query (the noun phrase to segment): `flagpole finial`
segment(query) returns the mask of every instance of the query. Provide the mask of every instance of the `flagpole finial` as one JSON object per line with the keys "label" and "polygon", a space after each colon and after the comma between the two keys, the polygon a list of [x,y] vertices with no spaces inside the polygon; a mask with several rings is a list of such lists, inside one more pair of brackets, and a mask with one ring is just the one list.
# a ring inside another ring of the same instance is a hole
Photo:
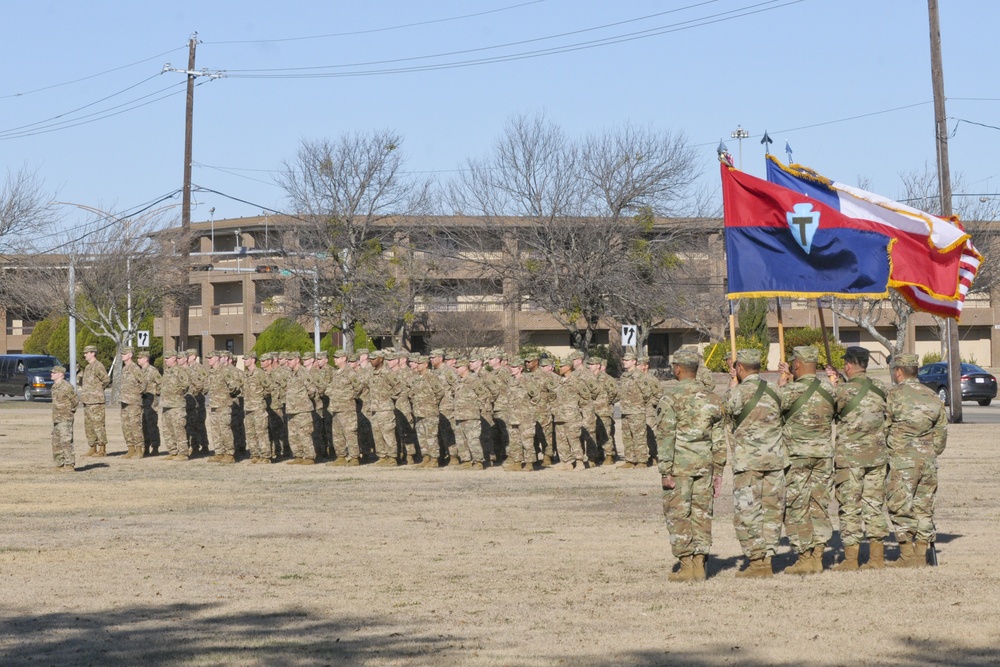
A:
{"label": "flagpole finial", "polygon": [[787,162],[792,165],[793,162],[793,152],[791,146],[786,139],[785,150],[787,157]]}
{"label": "flagpole finial", "polygon": [[734,167],[734,163],[733,158],[724,142],[720,138],[720,142],[717,148],[718,157],[721,162],[729,167]]}
{"label": "flagpole finial", "polygon": [[765,148],[765,155],[770,155],[769,150],[770,145],[774,142],[769,136],[769,135],[765,128],[764,134],[760,142]]}

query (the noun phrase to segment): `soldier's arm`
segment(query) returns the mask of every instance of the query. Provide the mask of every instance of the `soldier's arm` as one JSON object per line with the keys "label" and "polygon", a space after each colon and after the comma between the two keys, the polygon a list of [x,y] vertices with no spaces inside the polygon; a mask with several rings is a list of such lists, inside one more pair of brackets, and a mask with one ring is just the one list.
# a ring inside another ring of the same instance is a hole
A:
{"label": "soldier's arm", "polygon": [[671,476],[675,451],[676,437],[676,414],[674,408],[674,402],[670,396],[665,395],[660,400],[658,406],[659,415],[654,430],[656,436],[658,465],[662,477]]}
{"label": "soldier's arm", "polygon": [[947,425],[948,421],[946,409],[942,402],[939,412],[932,428],[932,445],[936,455],[941,455],[945,450],[947,438]]}
{"label": "soldier's arm", "polygon": [[106,390],[111,384],[111,380],[105,368],[101,364],[96,371],[95,377]]}

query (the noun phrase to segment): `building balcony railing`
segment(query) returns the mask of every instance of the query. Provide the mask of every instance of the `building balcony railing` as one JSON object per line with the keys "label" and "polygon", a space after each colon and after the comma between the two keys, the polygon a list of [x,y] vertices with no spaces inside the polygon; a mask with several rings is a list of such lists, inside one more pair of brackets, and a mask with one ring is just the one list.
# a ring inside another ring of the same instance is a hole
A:
{"label": "building balcony railing", "polygon": [[[201,305],[197,306],[192,306],[188,308],[189,317],[202,317],[204,313],[203,314],[203,309]],[[170,317],[180,317],[181,312],[179,308],[173,308],[170,313]]]}
{"label": "building balcony railing", "polygon": [[466,301],[460,302],[452,300],[443,300],[439,301],[427,301],[415,303],[415,312],[499,312],[504,310],[504,303],[493,301],[483,302],[470,302]]}
{"label": "building balcony railing", "polygon": [[211,315],[215,316],[240,315],[244,314],[244,305],[241,303],[236,303],[232,304],[223,304],[212,306],[211,311]]}
{"label": "building balcony railing", "polygon": [[32,334],[35,325],[23,325],[21,326],[9,326],[5,329],[8,336],[27,336]]}

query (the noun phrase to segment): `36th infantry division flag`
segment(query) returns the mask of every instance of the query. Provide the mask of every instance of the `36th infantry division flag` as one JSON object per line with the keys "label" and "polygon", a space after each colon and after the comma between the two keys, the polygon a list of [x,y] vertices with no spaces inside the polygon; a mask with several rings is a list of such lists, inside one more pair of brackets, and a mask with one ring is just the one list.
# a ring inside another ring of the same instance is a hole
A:
{"label": "36th infantry division flag", "polygon": [[768,181],[790,189],[828,206],[861,225],[891,237],[891,269],[889,282],[916,310],[957,318],[980,265],[981,257],[963,228],[954,220],[947,220],[863,190],[832,181],[801,165],[783,165],[773,156],[768,156],[767,167]]}
{"label": "36th infantry division flag", "polygon": [[728,276],[728,298],[785,296],[796,297],[835,296],[849,298],[882,298],[887,296],[890,276],[890,249],[895,240],[870,224],[845,215],[825,201],[752,176],[721,164]]}

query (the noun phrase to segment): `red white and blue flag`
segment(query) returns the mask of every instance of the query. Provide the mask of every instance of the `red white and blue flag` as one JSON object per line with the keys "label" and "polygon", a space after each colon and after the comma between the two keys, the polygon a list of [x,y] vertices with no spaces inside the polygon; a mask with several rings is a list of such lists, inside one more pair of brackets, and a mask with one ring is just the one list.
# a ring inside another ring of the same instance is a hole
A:
{"label": "red white and blue flag", "polygon": [[866,191],[829,180],[800,165],[783,165],[772,156],[768,156],[767,173],[769,181],[826,204],[864,227],[883,234],[893,239],[890,247],[891,265],[889,285],[895,288],[915,309],[947,317],[959,318],[963,303],[978,270],[981,258],[964,229],[954,220],[947,220]]}

